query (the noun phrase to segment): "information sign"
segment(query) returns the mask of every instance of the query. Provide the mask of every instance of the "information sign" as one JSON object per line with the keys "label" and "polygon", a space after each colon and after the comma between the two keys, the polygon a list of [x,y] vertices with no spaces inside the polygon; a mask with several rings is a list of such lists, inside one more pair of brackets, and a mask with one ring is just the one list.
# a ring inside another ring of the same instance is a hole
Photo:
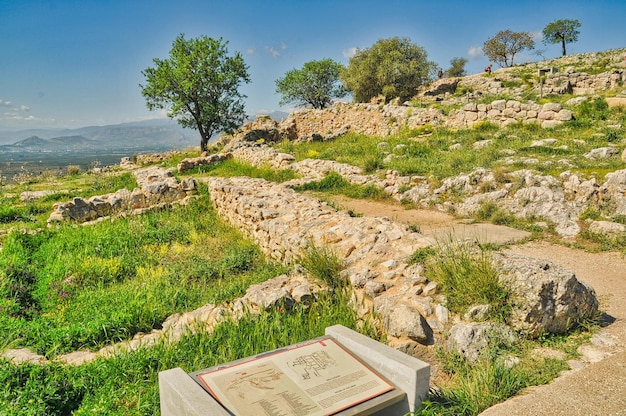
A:
{"label": "information sign", "polygon": [[305,343],[216,367],[191,374],[206,390],[230,412],[238,416],[258,415],[277,416],[312,416],[331,415],[388,392],[394,389],[393,385],[369,368],[331,337],[323,337]]}

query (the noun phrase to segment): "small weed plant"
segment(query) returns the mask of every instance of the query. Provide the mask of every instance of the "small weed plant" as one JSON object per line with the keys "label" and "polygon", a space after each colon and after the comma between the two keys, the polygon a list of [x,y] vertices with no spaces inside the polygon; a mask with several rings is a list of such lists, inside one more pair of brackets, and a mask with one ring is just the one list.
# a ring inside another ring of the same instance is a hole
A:
{"label": "small weed plant", "polygon": [[467,312],[468,308],[474,305],[487,304],[491,306],[489,319],[500,321],[506,321],[510,310],[509,300],[511,292],[499,278],[499,274],[493,263],[488,250],[466,244],[452,242],[440,248],[436,256],[430,256],[426,264],[428,278],[439,283],[447,301],[446,305],[450,311],[462,315]]}
{"label": "small weed plant", "polygon": [[346,289],[348,283],[345,279],[341,277],[340,273],[343,268],[343,263],[335,253],[329,248],[325,246],[317,247],[311,243],[305,250],[302,258],[300,262],[302,266],[308,273],[312,277],[318,281],[325,284],[333,291]]}

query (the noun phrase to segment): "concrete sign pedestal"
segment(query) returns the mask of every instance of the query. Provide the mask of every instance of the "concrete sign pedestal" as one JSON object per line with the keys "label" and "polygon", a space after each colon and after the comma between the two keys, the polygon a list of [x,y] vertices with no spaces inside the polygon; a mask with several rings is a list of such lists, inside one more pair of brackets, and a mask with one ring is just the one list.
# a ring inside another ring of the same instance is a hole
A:
{"label": "concrete sign pedestal", "polygon": [[[420,408],[423,400],[427,398],[429,386],[430,368],[428,364],[353,331],[340,325],[326,328],[326,335],[331,337],[357,358],[376,372],[391,382],[396,388],[391,391],[341,411],[336,415],[365,415],[390,416],[401,415]],[[233,415],[226,410],[191,376],[179,368],[159,372],[160,402],[162,416],[198,416],[202,415],[219,416]]]}

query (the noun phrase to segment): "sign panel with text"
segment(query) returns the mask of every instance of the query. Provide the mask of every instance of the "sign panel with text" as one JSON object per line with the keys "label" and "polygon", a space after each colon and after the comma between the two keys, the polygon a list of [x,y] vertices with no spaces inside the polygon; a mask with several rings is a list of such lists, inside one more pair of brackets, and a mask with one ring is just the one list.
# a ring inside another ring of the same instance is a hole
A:
{"label": "sign panel with text", "polygon": [[236,415],[299,416],[314,416],[331,415],[393,390],[394,386],[361,362],[331,337],[324,337],[305,343],[194,373],[192,375],[207,391],[229,411]]}

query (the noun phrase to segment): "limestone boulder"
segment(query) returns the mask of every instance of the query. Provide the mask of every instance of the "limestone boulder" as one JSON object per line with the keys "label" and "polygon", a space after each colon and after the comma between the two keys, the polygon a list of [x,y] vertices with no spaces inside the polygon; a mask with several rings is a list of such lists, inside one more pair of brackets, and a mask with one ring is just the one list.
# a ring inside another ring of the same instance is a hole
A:
{"label": "limestone boulder", "polygon": [[511,322],[513,327],[531,336],[537,336],[544,332],[553,333],[562,333],[568,330],[574,324],[594,317],[598,312],[599,303],[594,290],[576,278],[575,274],[571,271],[548,261],[515,254],[508,254],[496,253],[494,258],[501,273],[501,279],[511,288],[514,299],[514,309]]}
{"label": "limestone boulder", "polygon": [[613,215],[626,215],[626,170],[619,170],[607,174],[605,182],[599,189],[599,193],[602,197],[602,203],[606,205],[614,206]]}
{"label": "limestone boulder", "polygon": [[194,158],[186,158],[181,161],[177,166],[178,173],[182,173],[188,171],[200,166],[210,165],[214,165],[232,157],[231,153],[226,152],[217,154],[206,155]]}
{"label": "limestone boulder", "polygon": [[243,303],[262,310],[267,310],[276,307],[291,308],[296,302],[307,302],[312,300],[315,294],[321,290],[320,286],[309,283],[302,275],[296,274],[291,275],[281,275],[258,284],[252,285],[246,290],[246,294],[242,299]]}
{"label": "limestone boulder", "polygon": [[471,362],[477,361],[481,354],[491,343],[500,342],[504,342],[511,345],[515,343],[517,339],[516,335],[510,328],[503,324],[483,322],[474,322],[470,323],[460,323],[456,324],[450,329],[450,333],[445,347],[450,351],[455,351],[459,353]]}
{"label": "limestone boulder", "polygon": [[401,298],[397,296],[379,296],[374,299],[374,310],[381,318],[383,324],[388,334],[397,337],[407,337],[422,344],[428,343],[433,337],[432,330],[426,320],[420,313],[418,309],[401,301]]}
{"label": "limestone boulder", "polygon": [[543,184],[526,187],[519,190],[514,194],[514,199],[510,205],[511,210],[522,217],[537,217],[547,219],[556,223],[556,232],[563,236],[574,236],[580,232],[580,227],[577,222],[578,214],[576,210],[568,204],[563,191],[560,187],[547,186]]}
{"label": "limestone boulder", "polygon": [[626,225],[618,223],[607,221],[592,221],[589,226],[588,231],[594,234],[604,235],[609,236],[614,236],[622,234],[626,234]]}
{"label": "limestone boulder", "polygon": [[600,148],[592,149],[591,151],[584,155],[585,158],[590,159],[607,159],[619,155],[619,150],[611,147],[604,147]]}

